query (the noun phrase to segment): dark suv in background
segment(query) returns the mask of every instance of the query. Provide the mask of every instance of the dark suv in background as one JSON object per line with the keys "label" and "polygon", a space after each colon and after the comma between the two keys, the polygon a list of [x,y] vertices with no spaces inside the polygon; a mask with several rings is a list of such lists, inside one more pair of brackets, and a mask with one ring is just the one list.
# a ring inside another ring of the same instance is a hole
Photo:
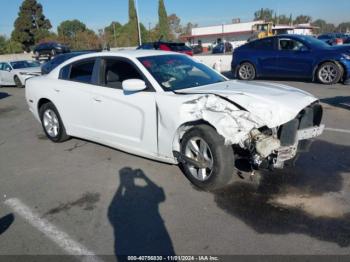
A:
{"label": "dark suv in background", "polygon": [[137,49],[156,50],[170,51],[187,54],[187,55],[192,56],[193,56],[193,50],[184,43],[166,42],[152,42],[150,43],[145,43],[138,47]]}
{"label": "dark suv in background", "polygon": [[54,42],[45,42],[47,43],[42,43],[36,46],[34,50],[34,55],[36,59],[38,59],[43,56],[50,57],[50,58],[55,56],[58,54],[69,53],[70,51],[70,49],[66,46],[62,44]]}

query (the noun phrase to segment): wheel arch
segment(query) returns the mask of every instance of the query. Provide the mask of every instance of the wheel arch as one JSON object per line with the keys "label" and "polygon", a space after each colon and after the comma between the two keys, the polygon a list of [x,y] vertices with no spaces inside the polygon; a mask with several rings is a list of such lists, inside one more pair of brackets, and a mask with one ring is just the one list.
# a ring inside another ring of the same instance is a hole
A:
{"label": "wheel arch", "polygon": [[318,69],[324,64],[328,62],[334,63],[338,65],[343,70],[341,79],[342,78],[344,77],[344,74],[348,74],[347,73],[345,66],[342,63],[337,60],[333,59],[325,59],[317,63],[314,67],[312,77],[312,81],[315,81],[317,78],[316,74],[317,74]]}
{"label": "wheel arch", "polygon": [[172,151],[180,152],[181,142],[183,137],[187,131],[199,125],[206,125],[211,127],[215,130],[217,131],[217,129],[212,125],[208,122],[203,119],[201,119],[199,120],[186,122],[180,125],[177,129],[174,136],[173,141],[172,147]]}
{"label": "wheel arch", "polygon": [[40,109],[43,105],[48,103],[52,103],[52,101],[46,98],[42,98],[38,100],[37,107],[37,111],[39,115],[40,113]]}

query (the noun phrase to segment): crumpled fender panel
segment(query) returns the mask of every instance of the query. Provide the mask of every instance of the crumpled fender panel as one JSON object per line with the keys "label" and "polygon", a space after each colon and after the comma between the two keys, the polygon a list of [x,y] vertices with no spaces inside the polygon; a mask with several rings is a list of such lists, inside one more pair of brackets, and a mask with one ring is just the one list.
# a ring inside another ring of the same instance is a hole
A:
{"label": "crumpled fender panel", "polygon": [[185,122],[197,120],[204,120],[214,126],[219,134],[225,138],[225,145],[239,144],[247,139],[251,130],[264,126],[264,123],[261,119],[247,111],[242,110],[238,108],[233,104],[215,95],[206,95],[194,100],[186,102],[181,106],[180,111],[181,119]]}

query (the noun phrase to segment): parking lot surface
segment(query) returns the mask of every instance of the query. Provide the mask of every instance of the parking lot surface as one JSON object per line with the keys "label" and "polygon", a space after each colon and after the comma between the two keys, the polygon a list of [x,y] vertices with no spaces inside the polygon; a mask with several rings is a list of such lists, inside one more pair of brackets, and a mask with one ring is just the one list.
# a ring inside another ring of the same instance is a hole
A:
{"label": "parking lot surface", "polygon": [[128,254],[150,255],[161,254],[193,255],[292,254],[350,254],[350,87],[342,85],[328,87],[313,83],[281,81],[278,82],[300,88],[320,97],[325,109],[324,123],[328,126],[326,132],[314,142],[310,152],[300,156],[295,167],[264,174],[260,187],[253,183],[242,182],[215,193],[202,192],[192,187],[177,166],[168,165],[135,156],[97,144],[74,138],[62,144],[52,144],[45,136],[40,125],[27,109],[24,97],[24,89],[0,88],[0,190],[1,194],[0,225],[0,254],[58,254],[86,254],[107,255]]}

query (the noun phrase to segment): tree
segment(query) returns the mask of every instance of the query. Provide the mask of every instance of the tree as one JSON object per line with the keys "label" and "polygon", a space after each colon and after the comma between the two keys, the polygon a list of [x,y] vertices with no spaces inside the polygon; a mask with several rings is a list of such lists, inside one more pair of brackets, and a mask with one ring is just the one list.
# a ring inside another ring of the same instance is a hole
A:
{"label": "tree", "polygon": [[265,20],[267,22],[273,21],[274,10],[266,8],[261,8],[261,9],[255,12],[254,15],[254,21],[261,20]]}
{"label": "tree", "polygon": [[1,36],[0,34],[0,55],[3,54],[7,53],[6,52],[7,40],[5,36]]}
{"label": "tree", "polygon": [[159,6],[158,10],[159,20],[159,37],[161,37],[167,40],[169,39],[169,34],[170,32],[168,20],[168,17],[164,3],[164,0],[159,0]]}
{"label": "tree", "polygon": [[5,54],[10,54],[23,52],[22,46],[20,43],[10,40],[12,39],[8,39],[4,36],[1,36],[0,34],[0,55]]}
{"label": "tree", "polygon": [[320,19],[318,19],[312,23],[313,26],[318,27],[317,32],[320,34],[326,33],[333,32],[337,29],[336,28],[334,24],[328,23],[324,20]]}
{"label": "tree", "polygon": [[175,14],[170,14],[172,15],[168,16],[168,22],[170,30],[170,37],[171,39],[175,39],[179,37],[178,36],[182,31],[181,23],[181,19]]}
{"label": "tree", "polygon": [[36,43],[42,38],[48,35],[49,31],[52,27],[50,22],[43,13],[43,9],[42,5],[35,0],[24,0],[20,8],[17,19],[15,21],[14,25],[14,29],[12,33],[12,40],[16,41],[22,44],[25,50],[29,51],[30,47]]}
{"label": "tree", "polygon": [[294,24],[304,24],[312,22],[312,18],[310,16],[306,15],[299,15],[299,17],[298,15],[294,21]]}
{"label": "tree", "polygon": [[350,31],[350,22],[342,22],[344,23],[340,23],[337,28],[337,31],[344,33],[349,33]]}
{"label": "tree", "polygon": [[61,37],[71,39],[75,39],[77,35],[79,32],[83,32],[87,29],[85,24],[80,21],[75,19],[76,20],[66,20],[60,23],[60,24],[57,28],[58,36]]}
{"label": "tree", "polygon": [[119,37],[121,32],[122,26],[119,22],[114,22],[113,20],[110,25],[104,28],[104,32],[106,40],[110,45],[114,47],[118,46],[117,42],[118,38]]}
{"label": "tree", "polygon": [[198,24],[193,24],[189,22],[189,23],[186,24],[182,29],[182,34],[181,34],[182,36],[187,35],[192,35],[192,29],[198,27]]}

